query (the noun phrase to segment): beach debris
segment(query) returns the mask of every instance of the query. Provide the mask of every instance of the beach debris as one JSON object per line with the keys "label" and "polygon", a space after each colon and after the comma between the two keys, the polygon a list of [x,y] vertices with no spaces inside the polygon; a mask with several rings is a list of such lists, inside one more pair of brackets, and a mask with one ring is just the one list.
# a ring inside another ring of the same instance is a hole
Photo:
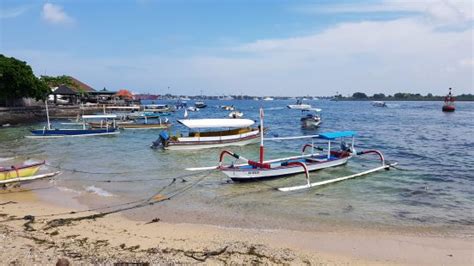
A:
{"label": "beach debris", "polygon": [[61,258],[56,262],[56,266],[69,266],[70,264],[70,262],[65,258]]}
{"label": "beach debris", "polygon": [[149,224],[158,222],[162,219],[158,218],[155,218],[150,221],[144,224]]}
{"label": "beach debris", "polygon": [[227,250],[228,246],[225,246],[225,247],[219,250],[215,251],[206,251],[202,252],[198,251],[187,251],[183,253],[186,256],[194,259],[201,262],[205,262],[209,257],[216,256],[223,254]]}
{"label": "beach debris", "polygon": [[28,220],[27,221],[24,225],[25,231],[37,231],[30,225],[34,223],[35,219],[36,218],[32,215],[27,215],[23,217],[24,220]]}
{"label": "beach debris", "polygon": [[17,202],[13,201],[8,201],[6,202],[0,203],[1,206],[11,204],[17,204]]}
{"label": "beach debris", "polygon": [[158,194],[156,195],[152,198],[156,201],[161,201],[167,199],[167,197],[161,194]]}

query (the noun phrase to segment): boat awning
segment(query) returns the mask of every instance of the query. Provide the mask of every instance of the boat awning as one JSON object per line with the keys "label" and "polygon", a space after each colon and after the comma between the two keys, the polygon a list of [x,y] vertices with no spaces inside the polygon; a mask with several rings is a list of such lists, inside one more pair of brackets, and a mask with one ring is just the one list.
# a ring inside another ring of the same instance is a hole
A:
{"label": "boat awning", "polygon": [[255,123],[253,120],[247,119],[185,119],[181,120],[178,120],[178,122],[191,129],[202,128],[243,128],[251,126]]}
{"label": "boat awning", "polygon": [[354,131],[341,131],[337,132],[333,132],[323,133],[319,134],[318,138],[323,139],[329,140],[333,140],[337,138],[348,137],[352,137],[356,135],[356,132]]}
{"label": "boat awning", "polygon": [[117,117],[117,115],[113,114],[106,114],[102,115],[83,115],[82,118],[85,119],[116,119]]}

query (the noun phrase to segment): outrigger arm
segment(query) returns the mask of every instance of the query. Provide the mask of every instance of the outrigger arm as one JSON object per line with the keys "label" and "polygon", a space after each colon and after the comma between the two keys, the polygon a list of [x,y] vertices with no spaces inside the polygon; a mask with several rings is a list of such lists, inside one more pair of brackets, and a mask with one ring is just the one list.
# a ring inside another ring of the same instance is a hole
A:
{"label": "outrigger arm", "polygon": [[380,151],[374,150],[369,150],[365,151],[361,151],[356,154],[358,155],[373,153],[378,155],[382,163],[382,165],[378,167],[352,175],[341,177],[323,181],[312,183],[310,183],[308,174],[306,175],[307,183],[308,184],[304,185],[289,187],[278,188],[279,191],[288,192],[292,191],[296,191],[310,188],[317,187],[333,183],[342,181],[369,174],[377,171],[384,170],[382,169],[388,170],[392,167],[397,165],[397,162],[389,164],[385,164],[385,160],[383,155]]}

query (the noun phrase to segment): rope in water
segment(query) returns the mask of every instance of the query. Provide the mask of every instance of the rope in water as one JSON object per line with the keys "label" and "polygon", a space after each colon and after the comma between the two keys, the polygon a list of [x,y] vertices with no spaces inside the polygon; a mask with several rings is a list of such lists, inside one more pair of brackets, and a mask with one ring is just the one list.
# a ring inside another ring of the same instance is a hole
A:
{"label": "rope in water", "polygon": [[[143,207],[167,200],[169,200],[187,191],[195,186],[211,174],[212,170],[207,170],[193,175],[197,176],[201,173],[207,173],[201,177],[194,182],[189,185],[174,191],[167,196],[163,196],[157,199],[154,199],[166,189],[176,183],[177,178],[172,178],[172,181],[168,184],[164,186],[150,197],[145,198],[128,202],[110,205],[102,207],[86,209],[85,210],[64,212],[48,214],[33,216],[36,217],[51,217],[72,214],[84,213],[89,212],[105,210],[123,206],[132,205],[128,207],[118,209],[102,213],[99,213],[99,215],[105,215]],[[20,218],[9,219],[0,221],[0,223],[14,221],[29,219],[33,215],[27,215],[27,216]]]}

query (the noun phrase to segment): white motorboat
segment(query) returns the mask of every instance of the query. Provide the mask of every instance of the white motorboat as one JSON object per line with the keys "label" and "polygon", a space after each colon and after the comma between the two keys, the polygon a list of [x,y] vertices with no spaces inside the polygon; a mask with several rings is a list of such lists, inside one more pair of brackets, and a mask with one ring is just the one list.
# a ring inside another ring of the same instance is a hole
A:
{"label": "white motorboat", "polygon": [[239,118],[243,117],[244,113],[243,115],[243,112],[236,111],[232,111],[228,116],[231,118]]}
{"label": "white motorboat", "polygon": [[241,146],[253,143],[258,143],[260,139],[260,128],[252,128],[252,126],[255,122],[249,119],[183,119],[177,121],[189,129],[189,134],[186,136],[176,135],[178,136],[170,136],[167,131],[163,131],[159,134],[159,138],[153,143],[152,147],[156,148],[160,147],[169,150],[189,150],[220,147],[229,146]]}

